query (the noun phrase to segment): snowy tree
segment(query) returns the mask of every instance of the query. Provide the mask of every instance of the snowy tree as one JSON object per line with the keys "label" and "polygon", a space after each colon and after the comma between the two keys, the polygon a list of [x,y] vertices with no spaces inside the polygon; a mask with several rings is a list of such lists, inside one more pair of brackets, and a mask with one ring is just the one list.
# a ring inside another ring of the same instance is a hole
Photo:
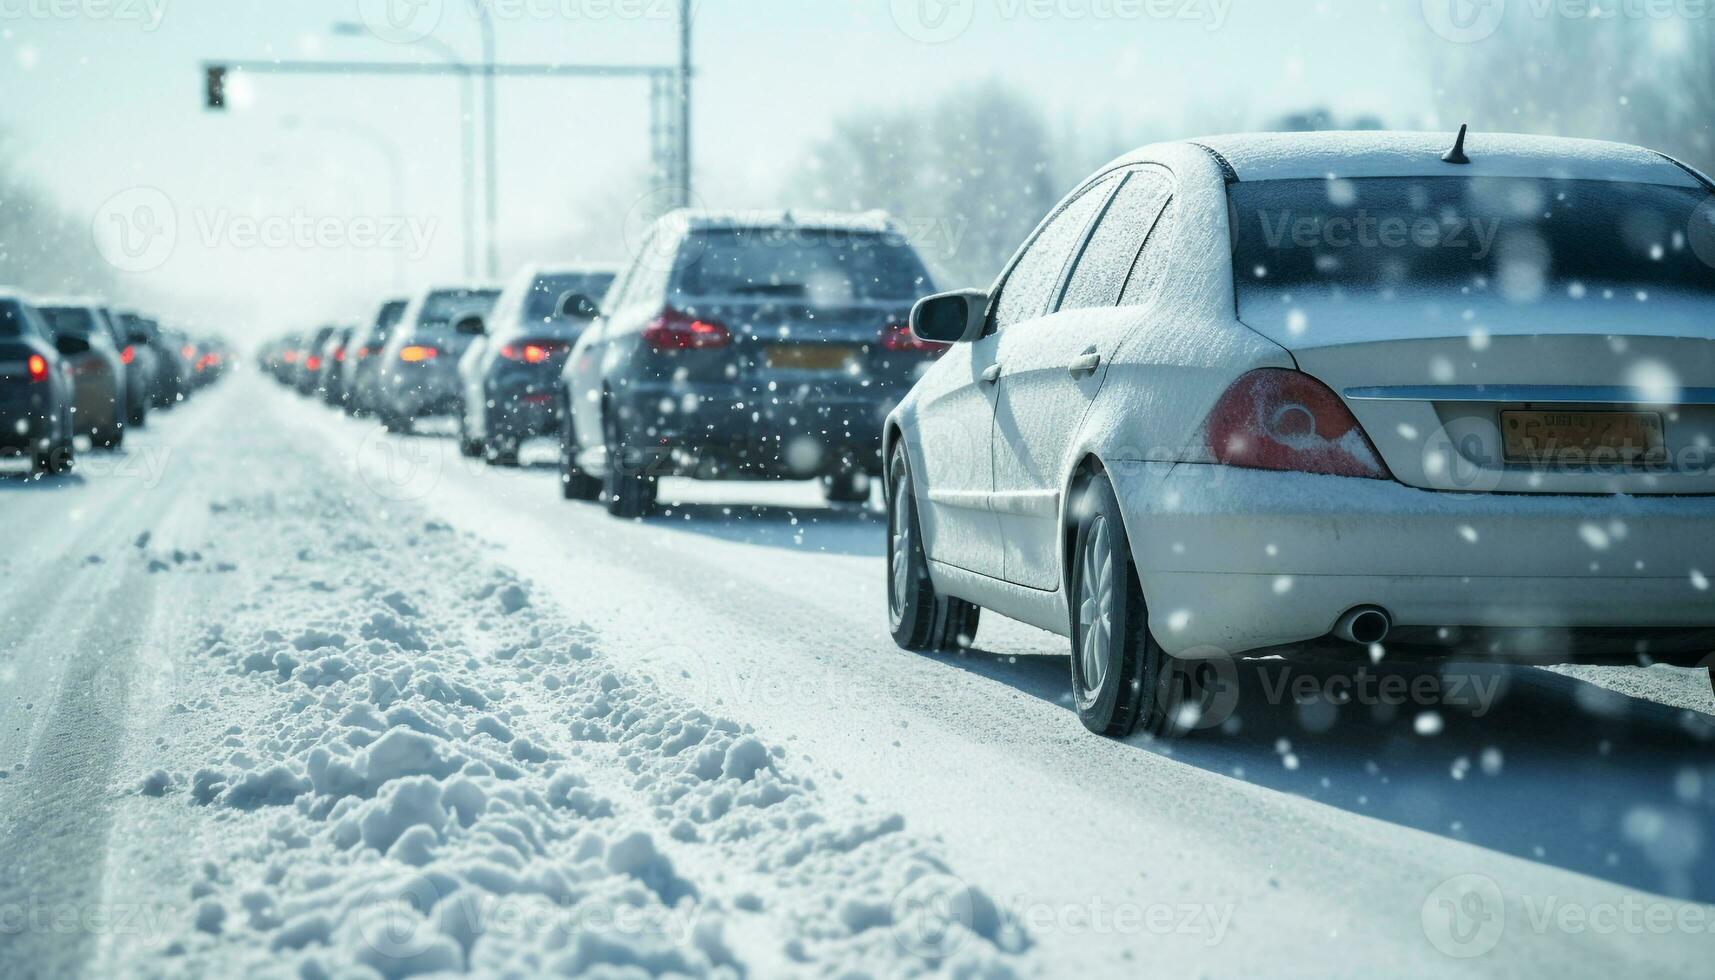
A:
{"label": "snowy tree", "polygon": [[103,263],[94,245],[88,223],[77,221],[57,207],[26,177],[17,163],[6,135],[0,132],[0,285],[37,293],[100,292],[113,282],[112,270]]}
{"label": "snowy tree", "polygon": [[1056,185],[1054,143],[1040,111],[1032,102],[999,82],[954,89],[925,108],[858,111],[836,119],[831,135],[810,148],[799,174],[785,190],[785,200],[793,206],[859,210],[877,208],[888,210],[904,225],[943,286],[987,285],[1052,205],[1071,187]]}

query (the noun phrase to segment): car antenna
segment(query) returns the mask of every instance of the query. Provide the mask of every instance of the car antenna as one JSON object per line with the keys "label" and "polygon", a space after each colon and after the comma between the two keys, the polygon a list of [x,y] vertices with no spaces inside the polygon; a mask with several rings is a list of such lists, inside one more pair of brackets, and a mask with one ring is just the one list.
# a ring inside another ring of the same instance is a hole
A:
{"label": "car antenna", "polygon": [[1453,147],[1440,157],[1444,162],[1456,165],[1467,165],[1471,163],[1470,158],[1466,155],[1464,147],[1468,129],[1468,124],[1462,124]]}

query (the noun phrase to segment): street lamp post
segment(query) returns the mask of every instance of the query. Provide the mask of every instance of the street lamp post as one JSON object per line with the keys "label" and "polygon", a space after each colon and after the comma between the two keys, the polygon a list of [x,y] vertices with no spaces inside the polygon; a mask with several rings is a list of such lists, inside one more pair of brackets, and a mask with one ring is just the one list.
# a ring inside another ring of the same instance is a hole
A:
{"label": "street lamp post", "polygon": [[[463,266],[466,279],[474,279],[477,274],[475,175],[476,170],[473,95],[470,68],[449,45],[430,33],[416,42],[430,49],[445,62],[458,70],[460,87],[460,133],[462,178],[461,182]],[[351,37],[374,37],[373,33],[362,24],[354,22],[337,22],[332,27],[333,34]]]}
{"label": "street lamp post", "polygon": [[495,76],[496,54],[495,32],[488,8],[484,0],[470,0],[481,26],[483,51],[485,153],[485,235],[487,276],[492,280],[500,276],[497,234],[498,212],[496,96]]}

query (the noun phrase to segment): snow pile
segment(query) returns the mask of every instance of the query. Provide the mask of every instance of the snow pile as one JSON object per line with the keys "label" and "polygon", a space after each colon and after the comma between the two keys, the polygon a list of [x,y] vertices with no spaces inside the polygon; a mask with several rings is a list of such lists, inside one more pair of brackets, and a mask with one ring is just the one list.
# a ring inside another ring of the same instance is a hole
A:
{"label": "snow pile", "polygon": [[587,630],[560,620],[507,572],[482,566],[470,544],[438,524],[404,524],[397,513],[369,521],[360,501],[313,491],[229,501],[213,513],[231,536],[263,542],[236,574],[251,581],[227,619],[208,627],[179,670],[181,734],[133,785],[148,807],[181,808],[206,857],[179,900],[183,911],[156,950],[190,973],[287,972],[308,978],[455,972],[705,977],[815,973],[1011,975],[1028,940],[985,894],[955,879],[930,846],[907,835],[902,817],[833,802],[782,753],[742,725],[673,700],[611,659]]}

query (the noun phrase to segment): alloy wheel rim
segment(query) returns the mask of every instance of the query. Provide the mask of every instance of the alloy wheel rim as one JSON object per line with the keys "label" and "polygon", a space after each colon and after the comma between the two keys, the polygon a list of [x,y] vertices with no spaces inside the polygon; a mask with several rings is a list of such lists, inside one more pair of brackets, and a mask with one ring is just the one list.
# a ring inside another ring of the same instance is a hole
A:
{"label": "alloy wheel rim", "polygon": [[1101,691],[1107,675],[1113,638],[1114,592],[1113,558],[1109,540],[1109,531],[1105,518],[1098,516],[1093,520],[1081,560],[1079,607],[1080,666],[1086,695],[1093,699]]}

